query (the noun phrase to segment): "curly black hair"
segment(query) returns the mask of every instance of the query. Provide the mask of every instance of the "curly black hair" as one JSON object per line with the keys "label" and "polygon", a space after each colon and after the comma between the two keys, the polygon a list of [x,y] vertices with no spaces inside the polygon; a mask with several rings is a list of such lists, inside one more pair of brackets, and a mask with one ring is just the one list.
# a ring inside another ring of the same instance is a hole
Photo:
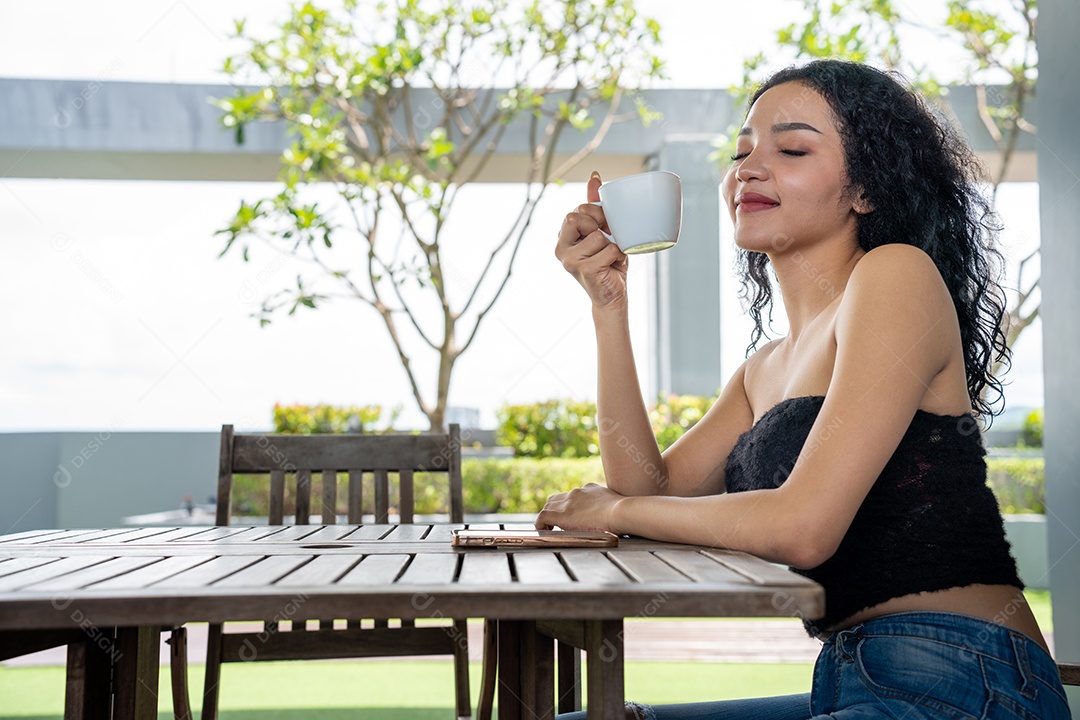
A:
{"label": "curly black hair", "polygon": [[[778,71],[759,86],[750,99],[747,111],[769,89],[787,82],[800,82],[823,96],[836,116],[844,150],[849,189],[857,189],[873,209],[857,219],[857,241],[864,251],[889,243],[906,243],[920,248],[933,259],[951,294],[959,320],[969,396],[976,413],[990,418],[1001,411],[994,408],[1003,402],[1003,385],[991,372],[992,363],[1000,358],[1007,368],[1011,358],[1005,336],[1005,296],[999,283],[1003,261],[995,246],[1000,226],[991,206],[978,187],[983,169],[962,137],[949,123],[932,113],[919,94],[889,74],[866,65],[841,60],[819,60]],[[766,253],[738,250],[737,268],[755,328],[747,352],[752,352],[763,335],[762,310],[771,314],[773,293]]]}

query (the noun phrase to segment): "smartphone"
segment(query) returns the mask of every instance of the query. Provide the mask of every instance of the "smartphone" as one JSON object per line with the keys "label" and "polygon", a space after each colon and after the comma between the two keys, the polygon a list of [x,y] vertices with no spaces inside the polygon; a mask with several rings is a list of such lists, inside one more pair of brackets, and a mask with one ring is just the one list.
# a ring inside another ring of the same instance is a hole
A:
{"label": "smartphone", "polygon": [[458,547],[617,547],[618,539],[616,535],[607,532],[597,531],[529,530],[473,530],[457,529],[452,531],[452,545]]}

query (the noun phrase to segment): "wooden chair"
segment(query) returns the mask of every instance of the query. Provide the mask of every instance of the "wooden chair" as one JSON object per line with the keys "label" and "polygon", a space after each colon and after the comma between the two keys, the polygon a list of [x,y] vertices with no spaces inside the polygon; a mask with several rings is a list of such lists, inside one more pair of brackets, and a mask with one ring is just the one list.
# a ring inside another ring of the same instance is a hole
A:
{"label": "wooden chair", "polygon": [[[448,434],[424,435],[323,435],[235,434],[231,425],[222,426],[216,525],[230,525],[233,473],[269,474],[269,525],[285,525],[285,476],[295,476],[296,525],[310,524],[312,473],[321,473],[320,513],[323,526],[337,523],[337,473],[348,473],[347,517],[350,524],[361,523],[362,477],[369,472],[374,478],[374,514],[376,524],[389,522],[390,473],[398,475],[399,522],[407,525],[413,522],[414,472],[440,472],[448,474],[450,521],[463,523],[463,508],[459,426],[451,425]],[[223,632],[222,624],[211,624],[209,630],[202,720],[217,720],[221,663],[250,661],[371,657],[444,654],[453,656],[455,671],[455,706],[457,718],[471,718],[466,620],[452,620],[453,625],[416,627],[414,621],[402,619],[400,627],[390,627],[385,619],[375,618],[372,627],[361,627],[360,619],[348,619],[344,627],[334,628],[334,619],[318,619],[318,627],[297,618],[288,629],[269,621],[260,633]],[[174,684],[187,682],[174,666]]]}
{"label": "wooden chair", "polygon": [[1069,663],[1063,662],[1057,664],[1062,683],[1066,685],[1080,686],[1080,663]]}

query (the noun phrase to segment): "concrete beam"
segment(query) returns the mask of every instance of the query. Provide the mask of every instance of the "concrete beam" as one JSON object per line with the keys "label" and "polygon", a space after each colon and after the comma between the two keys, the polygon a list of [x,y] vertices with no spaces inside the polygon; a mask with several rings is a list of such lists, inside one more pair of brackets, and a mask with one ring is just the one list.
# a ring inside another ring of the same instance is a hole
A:
{"label": "concrete beam", "polygon": [[[283,124],[262,124],[246,127],[244,144],[237,144],[235,133],[220,124],[221,111],[209,103],[210,98],[231,96],[233,89],[226,85],[111,82],[35,79],[0,79],[0,177],[162,180],[271,181],[278,179],[279,157],[287,142]],[[724,132],[738,114],[724,90],[669,89],[643,92],[644,101],[665,117],[647,128],[632,120],[616,124],[588,162],[566,175],[569,181],[583,181],[594,166],[610,178],[639,171],[650,157],[657,155],[668,135]],[[511,125],[496,153],[477,180],[481,182],[521,182],[528,164],[528,124],[521,120]],[[977,152],[991,158],[995,147],[977,113],[973,88],[954,88],[947,97],[948,111],[962,124]],[[1021,139],[1009,180],[1035,181],[1034,141],[1029,135]],[[416,90],[411,104],[418,121],[438,115],[442,104],[430,91]],[[595,130],[582,133],[566,131],[563,160],[591,139]]]}

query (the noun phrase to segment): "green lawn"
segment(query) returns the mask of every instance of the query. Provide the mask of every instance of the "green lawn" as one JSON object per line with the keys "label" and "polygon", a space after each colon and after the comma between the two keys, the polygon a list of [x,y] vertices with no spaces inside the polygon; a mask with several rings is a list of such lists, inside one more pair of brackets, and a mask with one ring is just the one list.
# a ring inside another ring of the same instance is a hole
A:
{"label": "green lawn", "polygon": [[[449,663],[439,662],[347,662],[268,663],[227,665],[223,670],[222,720],[354,720],[359,717],[374,720],[446,720],[452,716],[453,673]],[[626,680],[629,697],[654,703],[679,702],[801,692],[809,689],[813,666],[806,664],[627,663]],[[0,718],[58,720],[62,717],[64,676],[62,667],[30,667],[26,668],[0,668]],[[171,718],[167,668],[161,674],[159,720]],[[202,667],[190,667],[192,702],[201,694]],[[474,696],[479,686],[479,663],[472,666],[472,685]]]}

